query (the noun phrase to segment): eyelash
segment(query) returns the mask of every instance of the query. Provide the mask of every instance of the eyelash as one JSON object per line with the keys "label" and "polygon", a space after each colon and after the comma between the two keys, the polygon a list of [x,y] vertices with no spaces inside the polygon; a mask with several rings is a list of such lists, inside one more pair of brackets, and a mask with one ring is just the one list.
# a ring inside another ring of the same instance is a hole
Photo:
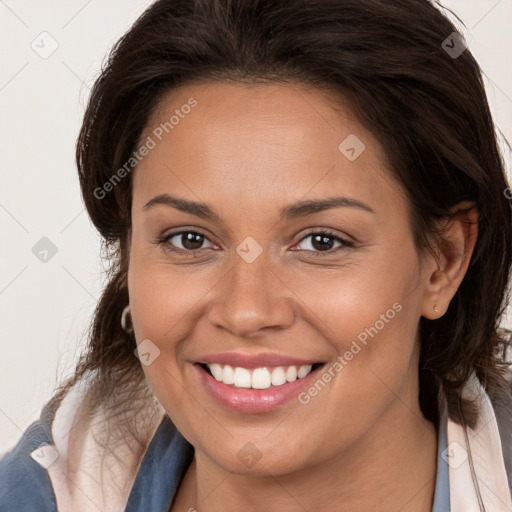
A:
{"label": "eyelash", "polygon": [[[322,235],[333,239],[341,243],[340,247],[323,251],[318,251],[306,250],[306,252],[312,253],[311,256],[317,257],[315,256],[331,255],[341,250],[354,247],[353,243],[340,237],[330,230],[321,228],[317,230],[309,232],[300,239],[298,243],[299,244],[309,237],[316,235]],[[190,250],[177,248],[169,244],[169,240],[176,236],[191,233],[202,236],[204,239],[209,240],[206,236],[199,232],[192,230],[177,231],[179,232],[170,233],[158,239],[153,242],[162,246],[167,251],[193,257],[200,256],[205,249]]]}

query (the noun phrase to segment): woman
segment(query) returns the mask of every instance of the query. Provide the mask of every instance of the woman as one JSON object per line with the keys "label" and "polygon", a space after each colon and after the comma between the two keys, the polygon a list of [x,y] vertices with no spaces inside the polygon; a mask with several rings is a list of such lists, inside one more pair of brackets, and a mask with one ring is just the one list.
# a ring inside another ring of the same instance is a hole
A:
{"label": "woman", "polygon": [[82,192],[89,215],[102,236],[112,265],[107,285],[95,313],[88,347],[75,371],[1,464],[1,510],[144,510],[427,511],[512,510],[511,397],[505,353],[511,340],[499,329],[511,264],[511,205],[505,193],[508,187],[478,66],[452,24],[427,0],[248,1],[238,0],[160,0],[151,5],[116,46],[93,89],[77,144],[77,162]]}

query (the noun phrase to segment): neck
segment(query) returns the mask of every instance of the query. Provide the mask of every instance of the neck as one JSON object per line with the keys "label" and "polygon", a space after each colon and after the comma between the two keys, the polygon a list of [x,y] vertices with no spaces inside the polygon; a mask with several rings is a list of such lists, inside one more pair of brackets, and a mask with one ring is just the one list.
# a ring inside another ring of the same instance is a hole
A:
{"label": "neck", "polygon": [[400,402],[396,405],[401,413],[395,415],[395,421],[384,430],[377,426],[346,451],[334,453],[332,457],[321,464],[283,475],[237,475],[223,470],[204,454],[197,451],[183,481],[171,511],[195,509],[199,511],[217,512],[240,509],[250,512],[302,512],[306,510],[321,510],[325,512],[339,512],[342,503],[344,512],[359,512],[363,510],[378,510],[382,512],[430,512],[432,508],[436,477],[437,455],[437,435],[435,426],[423,417],[419,411],[414,414]]}

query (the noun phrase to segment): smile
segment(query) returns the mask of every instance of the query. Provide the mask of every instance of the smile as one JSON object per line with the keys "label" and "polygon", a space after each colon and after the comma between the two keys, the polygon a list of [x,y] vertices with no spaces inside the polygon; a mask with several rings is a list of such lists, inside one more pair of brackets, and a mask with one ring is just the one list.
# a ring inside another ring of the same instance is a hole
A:
{"label": "smile", "polygon": [[[192,365],[195,370],[195,378],[202,389],[222,407],[238,412],[251,414],[269,412],[279,409],[285,404],[298,397],[300,392],[312,385],[321,369],[326,363],[274,354],[265,354],[251,355],[227,352],[202,357]],[[299,404],[299,400],[294,403]]]}
{"label": "smile", "polygon": [[222,382],[227,385],[231,385],[238,388],[267,389],[271,387],[280,386],[284,384],[293,382],[306,376],[312,371],[313,365],[290,366],[266,367],[261,367],[250,369],[238,366],[223,365],[216,363],[203,365],[217,381]]}

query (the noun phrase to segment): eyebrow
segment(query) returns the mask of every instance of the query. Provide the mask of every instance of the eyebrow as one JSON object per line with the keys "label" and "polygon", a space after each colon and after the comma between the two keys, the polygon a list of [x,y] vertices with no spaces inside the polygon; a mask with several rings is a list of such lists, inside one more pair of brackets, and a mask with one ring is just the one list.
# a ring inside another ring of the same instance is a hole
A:
{"label": "eyebrow", "polygon": [[[342,207],[348,207],[357,208],[375,214],[375,210],[365,203],[355,199],[341,196],[318,200],[302,200],[287,206],[280,210],[280,221],[302,217],[330,209]],[[171,196],[168,194],[161,194],[148,201],[141,210],[145,211],[157,205],[165,205],[199,217],[221,221],[220,217],[211,206],[206,203],[193,201]]]}

